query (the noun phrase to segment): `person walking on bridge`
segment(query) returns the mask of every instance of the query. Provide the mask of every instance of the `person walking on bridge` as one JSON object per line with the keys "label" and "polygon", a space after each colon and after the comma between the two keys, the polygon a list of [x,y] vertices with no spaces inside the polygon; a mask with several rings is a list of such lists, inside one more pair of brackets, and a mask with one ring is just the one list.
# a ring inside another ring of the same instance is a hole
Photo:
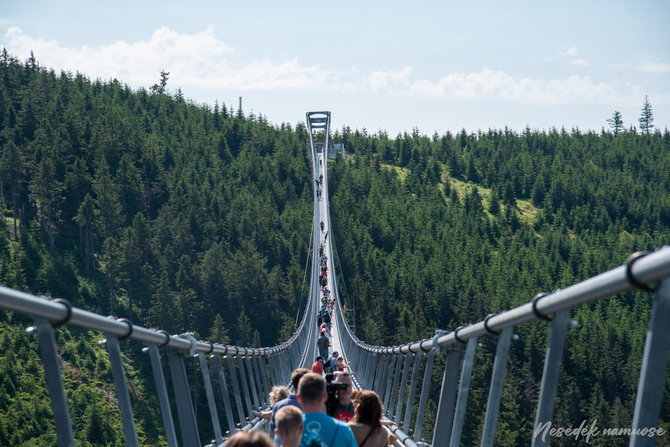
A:
{"label": "person walking on bridge", "polygon": [[328,349],[330,345],[330,341],[326,335],[326,331],[322,329],[319,339],[317,340],[317,344],[319,352],[319,356],[323,358],[323,359],[327,359],[329,357],[328,354]]}
{"label": "person walking on bridge", "polygon": [[382,428],[382,403],[376,392],[369,390],[363,390],[358,394],[354,417],[348,424],[352,430],[359,446],[370,447],[385,447],[392,444],[396,438],[395,435],[391,436]]}
{"label": "person walking on bridge", "polygon": [[276,427],[276,423],[275,418],[278,410],[285,406],[290,405],[294,405],[302,410],[302,408],[296,397],[296,393],[300,379],[306,374],[310,372],[310,370],[305,368],[298,368],[292,373],[291,378],[292,387],[293,389],[291,394],[285,399],[281,400],[274,405],[271,418],[270,427],[270,433],[274,433]]}
{"label": "person walking on bridge", "polygon": [[348,372],[338,372],[335,373],[335,383],[343,383],[347,385],[347,388],[343,390],[337,390],[337,399],[330,410],[330,415],[336,419],[344,422],[348,422],[354,417],[354,407],[352,399],[353,384],[351,374]]}
{"label": "person walking on bridge", "polygon": [[305,447],[315,446],[330,447],[358,447],[352,431],[346,423],[337,420],[325,414],[325,404],[328,398],[325,378],[310,372],[301,378],[298,389],[298,399],[302,406],[304,414],[303,419],[303,425],[304,429],[300,446]]}
{"label": "person walking on bridge", "polygon": [[317,356],[316,360],[312,366],[312,372],[316,374],[323,375],[324,370],[323,365],[323,360],[324,360],[322,356]]}

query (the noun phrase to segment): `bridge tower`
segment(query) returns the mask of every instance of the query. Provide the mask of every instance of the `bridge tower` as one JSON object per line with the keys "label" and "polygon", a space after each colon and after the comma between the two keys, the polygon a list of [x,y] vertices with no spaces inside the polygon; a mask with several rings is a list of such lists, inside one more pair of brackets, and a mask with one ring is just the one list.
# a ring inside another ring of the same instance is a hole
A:
{"label": "bridge tower", "polygon": [[[327,111],[306,112],[306,118],[310,140],[310,147],[313,159],[316,159],[315,155],[318,153],[322,153],[327,154],[329,148],[331,143],[329,139],[330,131],[330,125],[331,113]],[[323,132],[325,135],[321,136]]]}

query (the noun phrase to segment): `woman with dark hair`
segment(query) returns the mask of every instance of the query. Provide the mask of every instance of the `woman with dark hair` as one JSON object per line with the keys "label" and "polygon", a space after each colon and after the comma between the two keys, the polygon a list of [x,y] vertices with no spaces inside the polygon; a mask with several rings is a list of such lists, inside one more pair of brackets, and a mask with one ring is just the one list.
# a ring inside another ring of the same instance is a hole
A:
{"label": "woman with dark hair", "polygon": [[359,447],[386,447],[391,443],[387,432],[382,426],[381,420],[382,414],[382,403],[376,392],[369,390],[361,390],[357,395],[355,409],[355,413],[352,420],[348,424],[353,432]]}

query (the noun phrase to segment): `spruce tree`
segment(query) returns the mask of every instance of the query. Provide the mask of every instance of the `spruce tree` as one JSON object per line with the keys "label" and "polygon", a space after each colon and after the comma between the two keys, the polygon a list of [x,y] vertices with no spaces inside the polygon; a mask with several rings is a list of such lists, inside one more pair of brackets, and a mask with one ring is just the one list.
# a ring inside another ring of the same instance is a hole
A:
{"label": "spruce tree", "polygon": [[649,135],[653,127],[653,117],[652,108],[647,96],[645,94],[644,103],[641,111],[641,115],[639,119],[640,127],[641,131]]}
{"label": "spruce tree", "polygon": [[618,111],[614,111],[612,117],[607,120],[614,134],[615,135],[624,130],[623,122],[621,113]]}

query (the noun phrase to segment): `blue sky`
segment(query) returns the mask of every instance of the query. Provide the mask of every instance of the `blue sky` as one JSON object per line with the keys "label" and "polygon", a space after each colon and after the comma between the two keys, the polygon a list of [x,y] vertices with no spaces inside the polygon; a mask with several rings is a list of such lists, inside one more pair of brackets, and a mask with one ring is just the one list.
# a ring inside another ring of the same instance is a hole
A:
{"label": "blue sky", "polygon": [[216,101],[237,107],[239,95],[243,97],[243,111],[263,114],[273,123],[304,121],[305,111],[331,110],[333,127],[365,128],[370,132],[387,131],[390,136],[417,128],[424,134],[508,128],[512,130],[562,128],[601,129],[615,110],[622,112],[625,127],[637,124],[645,94],[649,96],[657,129],[670,128],[670,2],[661,0],[532,2],[528,1],[340,1],[336,2],[204,1],[20,1],[0,0],[0,44],[24,61],[32,49],[41,66],[83,73],[94,79],[118,79],[134,88],[149,87],[160,79],[160,70],[171,72],[167,88],[174,93],[179,87],[187,98],[212,105]]}

